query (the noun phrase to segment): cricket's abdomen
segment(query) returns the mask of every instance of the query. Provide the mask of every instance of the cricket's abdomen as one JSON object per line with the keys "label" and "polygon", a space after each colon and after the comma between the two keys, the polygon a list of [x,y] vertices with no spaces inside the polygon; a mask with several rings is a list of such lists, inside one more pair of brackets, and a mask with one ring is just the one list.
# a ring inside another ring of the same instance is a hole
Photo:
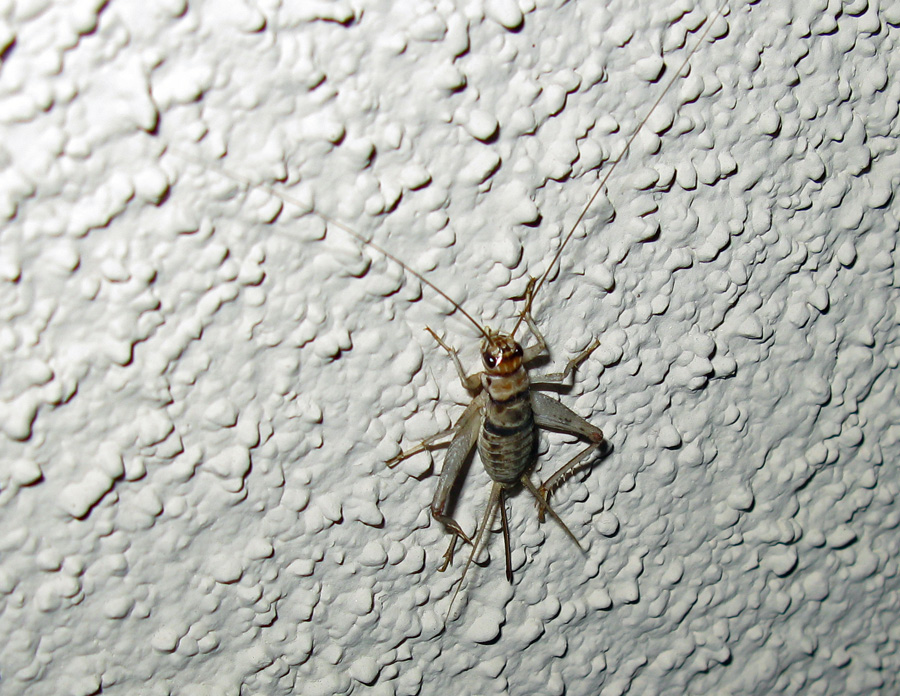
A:
{"label": "cricket's abdomen", "polygon": [[505,399],[496,399],[492,389],[488,389],[489,400],[486,406],[482,429],[479,435],[477,446],[483,466],[492,480],[503,485],[510,485],[518,483],[523,475],[533,466],[536,457],[537,441],[537,430],[535,425],[529,388],[527,377],[523,386]]}

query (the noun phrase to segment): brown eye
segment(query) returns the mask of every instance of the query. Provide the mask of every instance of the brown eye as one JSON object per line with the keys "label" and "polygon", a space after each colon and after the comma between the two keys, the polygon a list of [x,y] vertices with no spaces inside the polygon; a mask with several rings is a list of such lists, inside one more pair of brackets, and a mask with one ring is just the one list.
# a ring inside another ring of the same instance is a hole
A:
{"label": "brown eye", "polygon": [[489,354],[483,354],[483,360],[486,367],[491,368],[495,367],[497,362],[495,357]]}

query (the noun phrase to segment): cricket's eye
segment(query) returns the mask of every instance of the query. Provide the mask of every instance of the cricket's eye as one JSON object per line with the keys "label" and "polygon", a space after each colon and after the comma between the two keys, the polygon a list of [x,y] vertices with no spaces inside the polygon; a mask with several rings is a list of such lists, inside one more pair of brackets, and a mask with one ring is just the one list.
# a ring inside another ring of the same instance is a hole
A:
{"label": "cricket's eye", "polygon": [[483,362],[487,368],[494,368],[497,363],[497,359],[492,355],[488,353],[483,353]]}

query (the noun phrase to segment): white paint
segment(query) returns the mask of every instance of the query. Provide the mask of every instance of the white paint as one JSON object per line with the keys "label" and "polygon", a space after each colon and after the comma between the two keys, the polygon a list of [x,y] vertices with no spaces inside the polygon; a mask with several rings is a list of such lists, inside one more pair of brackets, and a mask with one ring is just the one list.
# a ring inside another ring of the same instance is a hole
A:
{"label": "white paint", "polygon": [[[475,332],[390,264],[315,220],[310,206],[372,235],[492,325],[509,327],[528,276],[539,273],[597,183],[596,165],[616,154],[713,8],[663,2],[551,3],[133,2],[0,5],[0,209],[6,218],[0,230],[0,694],[24,694],[467,693],[843,694],[897,691],[898,411],[896,136],[899,10],[895,4],[736,3],[647,127],[536,304],[557,365],[597,335],[604,343],[561,398],[611,436],[614,453],[555,493],[553,503],[589,551],[583,558],[522,496],[511,501],[515,586],[505,583],[497,537],[490,565],[474,568],[457,602],[462,616],[443,631],[443,619],[458,571],[435,573],[447,539],[426,513],[436,480],[427,455],[386,470],[399,444],[449,426],[467,399],[448,360],[421,329],[435,327],[476,367]],[[234,185],[210,166],[223,153],[222,168],[264,183],[285,177],[303,212]],[[471,529],[488,492],[477,463],[460,495],[459,519]],[[574,448],[548,436],[543,475]]]}

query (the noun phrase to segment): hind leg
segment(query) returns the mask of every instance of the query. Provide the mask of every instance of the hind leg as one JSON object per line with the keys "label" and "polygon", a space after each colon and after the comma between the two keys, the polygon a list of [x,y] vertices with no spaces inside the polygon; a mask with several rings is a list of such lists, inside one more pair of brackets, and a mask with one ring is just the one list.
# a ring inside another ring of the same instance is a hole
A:
{"label": "hind leg", "polygon": [[[606,442],[601,430],[576,414],[557,400],[545,394],[533,391],[532,398],[535,422],[540,427],[581,437],[590,443],[586,448],[577,454],[542,483],[538,491],[545,504],[548,494],[570,475]],[[539,507],[539,519],[544,520],[544,509]]]}

